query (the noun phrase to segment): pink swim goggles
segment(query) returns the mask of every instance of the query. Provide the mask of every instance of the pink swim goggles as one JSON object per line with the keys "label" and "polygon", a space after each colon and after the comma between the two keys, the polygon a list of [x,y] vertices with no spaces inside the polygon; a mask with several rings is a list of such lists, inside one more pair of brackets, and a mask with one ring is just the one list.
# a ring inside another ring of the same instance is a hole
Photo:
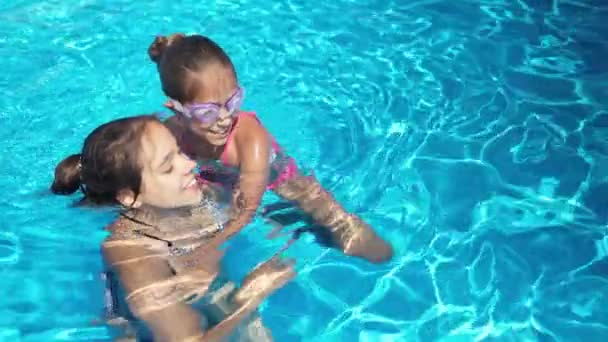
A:
{"label": "pink swim goggles", "polygon": [[195,119],[205,127],[208,127],[214,124],[220,117],[221,109],[225,108],[229,115],[233,117],[237,115],[244,99],[244,89],[239,86],[226,102],[223,104],[211,102],[201,103],[196,103],[184,106],[178,101],[171,99],[168,101],[172,104],[173,109],[189,119]]}

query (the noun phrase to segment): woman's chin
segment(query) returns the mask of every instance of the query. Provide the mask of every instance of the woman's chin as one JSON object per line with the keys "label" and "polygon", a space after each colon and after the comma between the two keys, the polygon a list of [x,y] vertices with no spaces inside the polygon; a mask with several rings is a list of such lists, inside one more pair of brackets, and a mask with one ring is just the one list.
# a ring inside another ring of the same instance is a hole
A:
{"label": "woman's chin", "polygon": [[203,192],[201,188],[199,187],[197,187],[196,191],[193,193],[191,199],[188,200],[189,205],[198,205],[202,202],[203,198]]}
{"label": "woman's chin", "polygon": [[190,207],[200,205],[203,198],[203,193],[199,186],[198,188],[189,189],[185,190],[182,195],[174,204],[174,208],[185,207]]}

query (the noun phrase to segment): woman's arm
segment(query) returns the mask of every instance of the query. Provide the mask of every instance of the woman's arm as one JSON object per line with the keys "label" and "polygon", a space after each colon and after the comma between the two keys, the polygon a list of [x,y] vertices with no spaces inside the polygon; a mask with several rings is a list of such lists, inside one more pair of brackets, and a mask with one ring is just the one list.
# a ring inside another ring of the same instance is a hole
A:
{"label": "woman's arm", "polygon": [[[191,306],[172,296],[173,292],[179,292],[179,288],[171,286],[171,280],[181,276],[175,276],[171,268],[162,257],[141,246],[132,245],[104,244],[103,253],[107,263],[118,273],[119,279],[125,290],[129,307],[135,316],[143,320],[153,332],[156,341],[217,341],[227,336],[240,324],[241,320],[249,316],[268,295],[280,288],[295,276],[292,262],[281,262],[277,256],[256,267],[244,280],[241,287],[235,295],[235,301],[238,305],[237,309],[213,328],[205,332],[201,328],[202,317]],[[204,283],[210,284],[216,274],[212,274],[206,279],[199,279]]]}
{"label": "woman's arm", "polygon": [[242,283],[240,288],[236,291],[233,301],[238,305],[237,309],[203,336],[205,341],[215,341],[234,329],[241,319],[248,317],[250,313],[256,309],[263,300],[275,291],[283,286],[295,276],[295,272],[293,268],[294,262],[290,261],[285,262],[280,260],[279,256],[275,256],[270,259],[260,264],[246,276]]}
{"label": "woman's arm", "polygon": [[[102,250],[107,263],[117,273],[118,278],[124,289],[131,312],[137,317],[143,320],[153,332],[156,341],[176,341],[202,334],[201,323],[202,317],[186,303],[180,302],[173,302],[169,296],[163,296],[163,292],[170,291],[170,285],[163,285],[174,276],[173,271],[164,258],[143,246],[134,244],[122,245],[115,242],[109,244],[104,244]],[[142,301],[143,297],[149,297]]]}

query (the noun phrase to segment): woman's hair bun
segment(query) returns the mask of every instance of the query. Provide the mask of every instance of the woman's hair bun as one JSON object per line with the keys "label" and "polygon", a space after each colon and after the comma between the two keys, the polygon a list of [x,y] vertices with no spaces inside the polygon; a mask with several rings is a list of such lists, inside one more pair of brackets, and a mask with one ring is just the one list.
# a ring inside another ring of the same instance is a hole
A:
{"label": "woman's hair bun", "polygon": [[57,165],[53,182],[51,186],[51,190],[54,194],[63,195],[68,195],[77,191],[81,185],[81,169],[80,154],[73,154],[63,160]]}

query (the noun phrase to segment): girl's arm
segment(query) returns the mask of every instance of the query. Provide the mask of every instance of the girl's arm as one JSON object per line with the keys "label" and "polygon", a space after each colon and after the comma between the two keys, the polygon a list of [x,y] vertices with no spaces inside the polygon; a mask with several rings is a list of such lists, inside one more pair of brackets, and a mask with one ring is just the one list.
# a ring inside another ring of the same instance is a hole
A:
{"label": "girl's arm", "polygon": [[239,130],[244,134],[235,136],[235,140],[240,169],[239,178],[238,182],[233,190],[232,199],[231,217],[222,234],[228,238],[237,233],[247,225],[252,219],[256,211],[260,204],[268,183],[269,171],[269,162],[271,142],[267,133],[260,125],[249,125],[243,130]]}

